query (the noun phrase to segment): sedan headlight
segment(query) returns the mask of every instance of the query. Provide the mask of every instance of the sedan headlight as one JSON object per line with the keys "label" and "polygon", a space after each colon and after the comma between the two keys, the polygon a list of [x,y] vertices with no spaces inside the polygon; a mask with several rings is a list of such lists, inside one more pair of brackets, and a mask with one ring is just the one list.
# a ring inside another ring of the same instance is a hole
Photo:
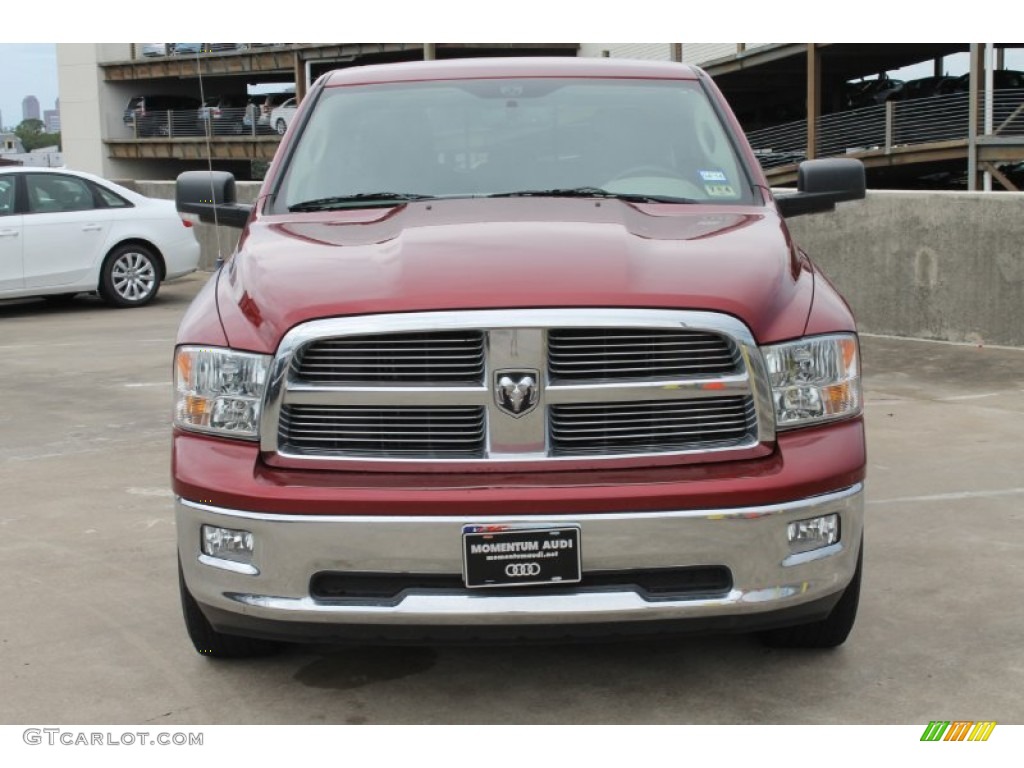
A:
{"label": "sedan headlight", "polygon": [[816,424],[856,415],[861,412],[862,403],[858,340],[852,333],[804,338],[798,341],[764,347],[762,351],[770,378],[778,430]]}
{"label": "sedan headlight", "polygon": [[175,397],[174,424],[185,429],[237,438],[258,439],[260,414],[267,374],[271,360],[270,356],[241,352],[220,348],[182,346],[177,349],[175,360]]}

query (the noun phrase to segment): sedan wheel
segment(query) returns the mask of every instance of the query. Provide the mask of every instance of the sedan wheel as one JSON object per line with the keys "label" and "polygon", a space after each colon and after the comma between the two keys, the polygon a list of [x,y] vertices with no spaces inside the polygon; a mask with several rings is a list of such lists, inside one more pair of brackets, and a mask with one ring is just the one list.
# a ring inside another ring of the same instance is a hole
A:
{"label": "sedan wheel", "polygon": [[279,118],[276,123],[276,132],[280,135],[284,135],[287,129],[287,126],[284,120]]}
{"label": "sedan wheel", "polygon": [[127,245],[114,250],[108,257],[104,265],[101,279],[100,292],[106,302],[119,307],[131,307],[144,305],[156,296],[160,284],[159,271],[156,258],[150,250],[143,246]]}

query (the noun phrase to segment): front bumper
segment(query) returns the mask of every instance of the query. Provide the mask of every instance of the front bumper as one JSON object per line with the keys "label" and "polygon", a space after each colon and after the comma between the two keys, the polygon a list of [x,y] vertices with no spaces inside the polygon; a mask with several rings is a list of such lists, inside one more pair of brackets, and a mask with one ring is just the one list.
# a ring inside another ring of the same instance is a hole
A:
{"label": "front bumper", "polygon": [[[681,627],[715,630],[747,630],[824,618],[854,575],[863,528],[863,486],[859,483],[839,491],[781,504],[723,509],[572,515],[421,517],[282,515],[235,511],[177,498],[176,507],[179,550],[186,586],[216,629],[227,633],[297,640],[341,639],[371,630],[374,637],[415,630],[447,634],[452,631],[483,632],[492,629],[526,630],[552,626],[564,630],[602,628],[608,633],[682,621]],[[310,579],[319,572],[450,574],[461,573],[461,530],[467,524],[580,525],[583,573],[700,566],[725,566],[732,574],[732,587],[720,595],[656,600],[632,588],[576,589],[567,586],[555,592],[502,594],[502,590],[406,589],[398,600],[321,600],[310,595]],[[200,555],[200,531],[203,524],[252,531],[255,541],[252,574]],[[841,540],[834,545],[798,555],[790,554],[785,531],[789,522],[831,513],[841,515]]]}

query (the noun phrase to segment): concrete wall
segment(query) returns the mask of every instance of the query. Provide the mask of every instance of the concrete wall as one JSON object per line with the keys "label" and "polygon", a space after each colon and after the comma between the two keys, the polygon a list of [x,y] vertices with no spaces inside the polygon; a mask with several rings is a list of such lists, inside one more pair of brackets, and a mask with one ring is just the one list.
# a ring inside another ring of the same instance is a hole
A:
{"label": "concrete wall", "polygon": [[[863,332],[976,343],[1024,346],[1024,193],[889,192],[873,190],[865,201],[841,204],[834,213],[803,216],[789,220],[793,236],[850,302]],[[219,251],[229,256],[237,242],[239,230],[221,226],[219,247],[213,225],[197,225],[196,230],[203,249],[202,268],[212,269]],[[173,199],[174,182],[125,182],[142,194]],[[237,189],[240,201],[253,202],[259,190],[259,182],[238,182]]]}
{"label": "concrete wall", "polygon": [[64,155],[69,167],[101,175],[106,172],[104,150],[101,127],[104,122],[100,96],[102,88],[101,73],[97,65],[97,48],[96,44],[74,43],[56,45],[59,93],[62,110],[62,139]]}
{"label": "concrete wall", "polygon": [[797,217],[789,222],[794,237],[837,286],[851,304],[863,332],[977,343],[1024,346],[1024,193],[895,192],[875,191],[865,201],[841,204],[834,213]]}

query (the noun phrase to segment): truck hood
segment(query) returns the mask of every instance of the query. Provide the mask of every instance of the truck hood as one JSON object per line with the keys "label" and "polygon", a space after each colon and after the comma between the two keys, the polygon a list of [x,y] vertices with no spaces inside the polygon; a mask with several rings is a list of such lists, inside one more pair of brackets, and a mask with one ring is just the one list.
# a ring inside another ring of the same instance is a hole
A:
{"label": "truck hood", "polygon": [[310,319],[380,313],[493,308],[618,307],[689,309],[724,312],[743,320],[761,343],[800,336],[806,324],[813,292],[812,270],[794,249],[783,222],[771,208],[691,205],[636,205],[614,200],[519,198],[444,200],[391,207],[256,218],[244,232],[236,254],[220,273],[217,296],[223,328],[231,347],[272,354],[286,331]]}

